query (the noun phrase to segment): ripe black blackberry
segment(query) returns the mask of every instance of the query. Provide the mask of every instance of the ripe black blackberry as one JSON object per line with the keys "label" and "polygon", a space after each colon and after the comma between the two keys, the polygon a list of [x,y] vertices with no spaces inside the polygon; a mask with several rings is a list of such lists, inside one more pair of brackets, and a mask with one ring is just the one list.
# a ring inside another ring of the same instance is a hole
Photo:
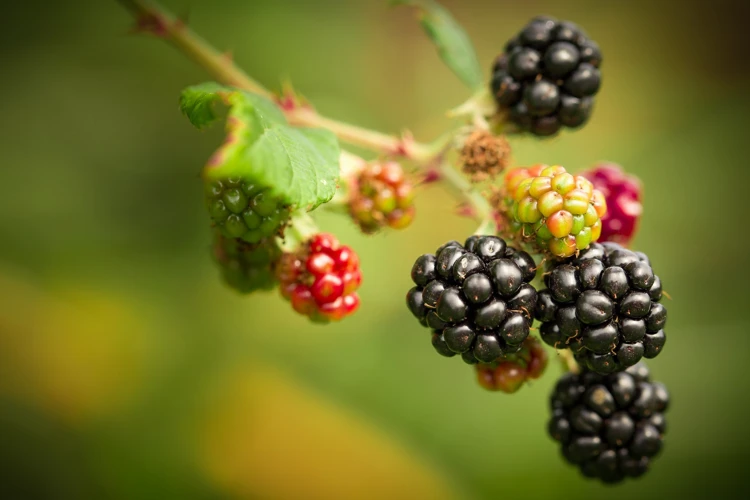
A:
{"label": "ripe black blackberry", "polygon": [[645,254],[628,250],[615,243],[608,242],[602,244],[594,243],[576,258],[555,264],[545,276],[546,289],[539,292],[534,316],[543,323],[540,329],[541,338],[547,343],[559,349],[570,348],[578,361],[587,368],[598,373],[609,373],[622,370],[637,363],[642,357],[653,358],[661,352],[666,340],[664,329],[667,317],[666,308],[659,302],[662,296],[661,280],[654,273]]}
{"label": "ripe black blackberry", "polygon": [[669,403],[669,395],[664,385],[649,381],[649,370],[642,362],[622,372],[608,375],[599,375],[589,371],[579,374],[567,373],[560,378],[551,396],[552,417],[548,424],[548,431],[551,437],[561,443],[563,455],[568,462],[577,466],[586,477],[597,478],[606,483],[616,483],[628,477],[639,477],[647,471],[653,458],[661,451],[666,425],[664,415]]}
{"label": "ripe black blackberry", "polygon": [[433,329],[432,343],[438,353],[450,357],[460,353],[465,362],[472,364],[479,362],[490,363],[507,354],[518,352],[524,340],[528,337],[537,297],[536,290],[528,283],[536,276],[536,267],[533,258],[527,253],[507,246],[504,240],[494,236],[470,236],[463,245],[453,240],[440,247],[435,254],[426,254],[419,257],[412,268],[411,277],[416,285],[407,294],[407,306],[422,325]]}
{"label": "ripe black blackberry", "polygon": [[589,39],[581,29],[571,22],[559,21],[549,17],[538,17],[531,20],[517,36],[507,42],[504,53],[496,59],[491,80],[491,91],[500,109],[507,111],[509,120],[522,130],[541,136],[555,135],[562,126],[574,128],[583,125],[589,118],[593,108],[594,96],[599,90],[601,79],[600,67],[602,59],[598,45]]}

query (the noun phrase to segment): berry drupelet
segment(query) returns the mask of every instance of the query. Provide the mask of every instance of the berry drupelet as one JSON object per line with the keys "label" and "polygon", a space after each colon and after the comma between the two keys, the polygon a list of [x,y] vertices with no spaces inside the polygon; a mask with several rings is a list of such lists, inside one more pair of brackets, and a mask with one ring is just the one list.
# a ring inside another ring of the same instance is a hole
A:
{"label": "berry drupelet", "polygon": [[542,253],[550,253],[557,257],[569,257],[588,246],[599,239],[602,225],[600,218],[608,211],[604,196],[584,177],[571,175],[561,166],[538,165],[533,167],[510,170],[505,176],[505,193],[501,208],[507,219],[511,230],[520,234],[522,239],[534,244]]}
{"label": "berry drupelet", "polygon": [[273,240],[263,240],[259,243],[253,244],[234,238],[226,238],[220,232],[216,231],[214,240],[213,253],[214,259],[220,267],[222,276],[226,284],[241,293],[246,294],[258,290],[269,290],[275,286],[277,282],[273,269],[274,264],[279,258],[281,253]]}
{"label": "berry drupelet", "polygon": [[509,120],[522,130],[540,136],[555,135],[563,126],[573,128],[583,125],[590,117],[594,103],[594,96],[598,92],[601,82],[600,66],[602,61],[601,53],[597,44],[589,39],[581,29],[571,22],[559,21],[549,17],[538,17],[531,20],[517,36],[508,41],[503,54],[496,59],[491,80],[491,91],[500,110],[507,112]]}
{"label": "berry drupelet", "polygon": [[401,165],[395,161],[368,163],[351,183],[351,198],[349,204],[350,213],[364,233],[374,233],[382,227],[386,226],[396,229],[403,229],[411,223],[415,215],[414,194],[412,186],[406,179]]}
{"label": "berry drupelet", "polygon": [[509,394],[518,391],[526,381],[537,379],[543,374],[548,362],[547,354],[542,344],[537,338],[529,336],[523,343],[520,351],[516,353],[507,355],[490,364],[480,363],[475,364],[479,385],[490,391],[501,391]]}
{"label": "berry drupelet", "polygon": [[628,250],[615,243],[608,242],[601,244],[593,244],[576,258],[553,265],[545,277],[546,289],[539,292],[534,316],[543,323],[540,329],[542,339],[548,344],[559,349],[570,348],[578,361],[586,368],[599,373],[609,373],[622,370],[637,363],[642,358],[654,358],[661,352],[666,340],[664,329],[667,317],[667,310],[660,302],[662,295],[661,281],[654,273],[645,254]]}
{"label": "berry drupelet", "polygon": [[238,178],[222,179],[206,183],[206,199],[209,213],[214,224],[226,238],[239,238],[251,243],[256,243],[266,238],[270,238],[278,234],[289,217],[289,209],[270,196],[267,190]]}
{"label": "berry drupelet", "polygon": [[444,244],[433,254],[426,254],[419,257],[412,268],[411,277],[416,286],[407,292],[407,306],[420,323],[433,331],[432,343],[438,353],[448,357],[460,354],[465,362],[472,364],[477,362],[492,363],[502,356],[518,352],[528,335],[536,302],[536,290],[529,284],[536,274],[536,265],[528,253],[508,247],[503,239],[493,236],[472,236],[462,245],[455,241]]}
{"label": "berry drupelet", "polygon": [[648,369],[642,362],[623,372],[607,375],[599,375],[589,371],[579,374],[567,373],[560,378],[551,396],[552,417],[548,424],[548,431],[551,437],[561,444],[564,458],[570,463],[580,468],[584,476],[598,479],[606,483],[617,483],[628,477],[634,478],[643,475],[648,469],[653,459],[662,448],[666,425],[664,414],[669,404],[669,395],[664,385],[656,382],[650,382]]}
{"label": "berry drupelet", "polygon": [[350,247],[341,245],[334,236],[326,233],[319,233],[308,241],[298,252],[283,254],[277,268],[277,276],[280,282],[280,289],[283,296],[290,301],[294,310],[318,322],[337,321],[355,312],[359,305],[359,297],[356,291],[359,287],[362,279],[358,257]]}
{"label": "berry drupelet", "polygon": [[592,182],[595,188],[601,191],[604,195],[608,209],[602,220],[601,241],[612,241],[627,246],[635,234],[642,211],[641,199],[642,195],[642,187],[640,182],[636,177],[626,175],[618,165],[610,163],[604,163],[580,174]]}

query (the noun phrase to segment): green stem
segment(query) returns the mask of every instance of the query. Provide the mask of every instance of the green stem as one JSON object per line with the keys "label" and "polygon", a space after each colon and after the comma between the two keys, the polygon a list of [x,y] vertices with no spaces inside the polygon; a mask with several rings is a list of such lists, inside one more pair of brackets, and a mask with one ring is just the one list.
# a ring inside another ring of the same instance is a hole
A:
{"label": "green stem", "polygon": [[300,246],[300,245],[310,239],[311,237],[320,232],[318,226],[308,213],[301,211],[294,212],[290,219],[290,223],[285,229],[283,238],[279,242],[279,247],[286,253],[294,253]]}
{"label": "green stem", "polygon": [[161,7],[145,0],[118,0],[124,7],[131,11],[138,23],[138,27],[150,32],[166,40],[223,83],[263,95],[267,97],[272,97],[272,93],[231,62],[229,55],[221,53],[187,27],[184,22],[178,19]]}
{"label": "green stem", "polygon": [[444,160],[438,165],[438,170],[442,178],[452,189],[457,194],[464,199],[472,206],[474,218],[482,222],[489,220],[493,215],[492,207],[485,197],[478,191],[474,187],[468,180],[468,179],[459,172],[448,162]]}
{"label": "green stem", "polygon": [[572,352],[568,349],[561,350],[557,350],[558,355],[559,355],[564,367],[569,371],[573,373],[580,373],[581,369],[574,357]]}

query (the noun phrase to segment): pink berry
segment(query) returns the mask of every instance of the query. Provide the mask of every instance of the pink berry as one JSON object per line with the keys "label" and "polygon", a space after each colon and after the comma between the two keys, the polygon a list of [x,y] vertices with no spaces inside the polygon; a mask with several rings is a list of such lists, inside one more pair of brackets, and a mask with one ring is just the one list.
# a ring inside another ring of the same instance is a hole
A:
{"label": "pink berry", "polygon": [[628,176],[618,165],[610,163],[602,163],[581,174],[590,180],[603,195],[606,203],[606,213],[601,219],[602,224],[600,241],[611,241],[626,245],[631,241],[637,229],[639,219],[642,212],[641,200],[642,196],[642,189],[640,181],[635,176]]}

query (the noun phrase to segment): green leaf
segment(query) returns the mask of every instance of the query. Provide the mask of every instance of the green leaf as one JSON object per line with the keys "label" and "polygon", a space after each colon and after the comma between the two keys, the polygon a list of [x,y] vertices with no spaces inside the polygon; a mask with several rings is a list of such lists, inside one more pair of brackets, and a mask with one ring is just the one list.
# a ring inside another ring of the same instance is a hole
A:
{"label": "green leaf", "polygon": [[208,126],[214,123],[218,119],[213,108],[216,103],[226,99],[231,90],[214,82],[209,82],[200,85],[189,87],[182,92],[179,103],[180,109],[187,117],[194,126],[200,129]]}
{"label": "green leaf", "polygon": [[299,129],[290,126],[281,111],[273,102],[259,95],[213,84],[204,84],[185,89],[180,100],[181,109],[194,125],[201,129],[218,120],[213,109],[217,101],[229,106],[226,122],[226,137],[224,142],[210,158],[204,170],[204,175],[209,178],[239,177],[269,189],[271,195],[290,205],[310,210],[330,200],[336,192],[339,173],[339,146],[336,136],[326,129]]}
{"label": "green leaf", "polygon": [[250,147],[236,153],[236,157],[229,160],[220,168],[211,168],[210,177],[233,177],[238,176],[262,183],[270,189],[272,194],[298,206],[312,208],[331,199],[336,191],[339,169],[338,146],[336,137],[332,132],[322,129],[297,129],[287,126],[276,124],[265,130]]}
{"label": "green leaf", "polygon": [[437,47],[440,56],[449,68],[468,86],[474,90],[478,90],[484,84],[480,65],[472,43],[467,34],[451,15],[449,11],[433,0],[397,0],[392,3],[398,5],[406,5],[414,7],[419,10],[420,21],[427,34]]}

